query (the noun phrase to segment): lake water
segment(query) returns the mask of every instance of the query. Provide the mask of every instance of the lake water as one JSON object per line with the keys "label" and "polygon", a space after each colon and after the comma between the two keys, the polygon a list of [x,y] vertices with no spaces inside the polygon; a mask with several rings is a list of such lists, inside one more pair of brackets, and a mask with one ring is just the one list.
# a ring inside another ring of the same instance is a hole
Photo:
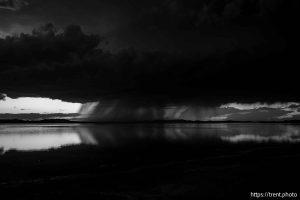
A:
{"label": "lake water", "polygon": [[0,151],[2,154],[10,150],[25,151],[35,151],[51,149],[55,149],[66,146],[83,145],[93,145],[102,148],[113,148],[147,142],[157,143],[164,142],[167,144],[176,143],[178,144],[183,143],[208,143],[214,141],[222,141],[226,143],[257,142],[256,143],[272,142],[277,143],[295,143],[300,142],[300,125],[288,124],[260,124],[240,123],[236,124],[232,123],[218,123],[216,124],[162,124],[112,125],[72,124],[7,124],[0,125]]}

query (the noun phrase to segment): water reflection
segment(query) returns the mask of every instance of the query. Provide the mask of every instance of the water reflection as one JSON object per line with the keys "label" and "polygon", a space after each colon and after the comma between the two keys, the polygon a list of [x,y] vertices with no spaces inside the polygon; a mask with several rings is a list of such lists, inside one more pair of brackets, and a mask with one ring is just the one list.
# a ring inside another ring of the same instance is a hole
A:
{"label": "water reflection", "polygon": [[293,143],[300,142],[300,126],[298,125],[289,125],[267,124],[262,124],[264,125],[259,125],[253,126],[249,125],[245,125],[239,128],[232,128],[235,129],[235,134],[231,135],[221,136],[221,140],[228,141],[233,143],[246,142],[255,142],[259,143],[268,142],[274,142],[281,143],[286,142]]}
{"label": "water reflection", "polygon": [[2,154],[10,150],[29,151],[43,150],[59,148],[63,146],[73,145],[88,144],[97,144],[97,142],[89,132],[85,132],[83,133],[76,131],[76,126],[74,125],[65,126],[57,125],[2,125],[0,128],[0,152],[2,148]]}
{"label": "water reflection", "polygon": [[77,124],[61,125],[0,125],[0,151],[5,152],[10,150],[29,151],[44,150],[63,147],[62,146],[87,144],[85,145],[97,145],[101,148],[136,145],[136,144],[165,142],[167,144],[175,142],[180,143],[192,142],[195,143],[207,143],[214,140],[234,143],[245,142],[300,142],[300,125],[271,124],[225,124],[180,124],[156,125],[152,124],[144,125],[81,125]]}

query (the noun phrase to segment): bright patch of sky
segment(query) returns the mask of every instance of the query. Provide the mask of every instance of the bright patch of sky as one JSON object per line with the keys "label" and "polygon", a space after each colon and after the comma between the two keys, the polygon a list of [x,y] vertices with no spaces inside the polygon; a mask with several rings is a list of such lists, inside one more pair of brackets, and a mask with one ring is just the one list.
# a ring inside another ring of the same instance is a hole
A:
{"label": "bright patch of sky", "polygon": [[3,100],[0,100],[0,113],[20,114],[33,113],[49,114],[54,113],[78,113],[82,105],[81,103],[75,103],[65,102],[57,99],[43,98],[23,97],[14,99],[7,97]]}

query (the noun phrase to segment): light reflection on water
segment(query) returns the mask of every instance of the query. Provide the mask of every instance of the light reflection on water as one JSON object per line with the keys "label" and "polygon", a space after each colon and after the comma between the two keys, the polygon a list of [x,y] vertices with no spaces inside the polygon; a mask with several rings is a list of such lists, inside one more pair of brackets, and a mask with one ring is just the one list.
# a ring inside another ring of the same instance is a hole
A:
{"label": "light reflection on water", "polygon": [[83,134],[77,131],[76,130],[76,125],[22,125],[0,125],[0,153],[2,148],[3,153],[10,150],[27,151],[32,151],[52,149],[59,148],[63,146],[86,144],[97,144],[97,143],[90,134]]}
{"label": "light reflection on water", "polygon": [[63,146],[84,144],[89,145],[97,145],[100,147],[114,147],[131,144],[136,144],[142,142],[158,142],[163,141],[168,143],[177,142],[179,143],[184,142],[209,142],[212,140],[218,140],[231,143],[248,142],[300,142],[300,125],[276,124],[229,124],[177,124],[157,125],[153,124],[143,125],[90,125],[68,124],[61,125],[57,124],[37,124],[21,125],[23,124],[0,125],[0,152],[4,153],[10,150],[27,151],[33,151],[59,148]]}

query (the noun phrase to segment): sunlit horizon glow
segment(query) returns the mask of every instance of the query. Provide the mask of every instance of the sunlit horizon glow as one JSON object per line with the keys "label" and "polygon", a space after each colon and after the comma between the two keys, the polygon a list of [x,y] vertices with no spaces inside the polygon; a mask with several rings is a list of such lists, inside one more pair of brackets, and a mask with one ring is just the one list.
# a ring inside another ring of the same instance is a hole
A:
{"label": "sunlit horizon glow", "polygon": [[61,113],[63,114],[78,113],[82,105],[81,103],[76,103],[66,102],[56,99],[45,98],[25,97],[17,98],[15,99],[7,97],[4,100],[0,101],[0,113],[2,114],[6,113],[13,114],[26,114],[37,113],[42,114]]}

